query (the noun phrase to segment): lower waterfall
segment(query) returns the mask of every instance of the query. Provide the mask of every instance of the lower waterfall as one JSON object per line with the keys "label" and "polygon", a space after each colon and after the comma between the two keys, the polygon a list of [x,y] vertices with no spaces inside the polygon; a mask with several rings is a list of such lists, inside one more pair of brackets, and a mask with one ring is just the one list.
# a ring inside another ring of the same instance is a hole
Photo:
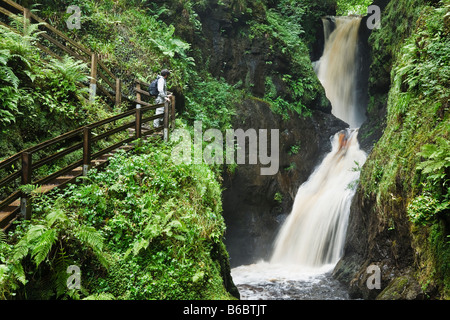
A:
{"label": "lower waterfall", "polygon": [[359,147],[357,140],[357,131],[338,132],[333,138],[333,148],[320,165],[310,177],[299,189],[295,199],[292,211],[286,220],[276,240],[274,253],[271,260],[272,263],[287,264],[310,267],[320,267],[324,265],[337,263],[342,254],[350,209],[351,202],[354,195],[359,174],[359,166],[365,162],[366,154]]}

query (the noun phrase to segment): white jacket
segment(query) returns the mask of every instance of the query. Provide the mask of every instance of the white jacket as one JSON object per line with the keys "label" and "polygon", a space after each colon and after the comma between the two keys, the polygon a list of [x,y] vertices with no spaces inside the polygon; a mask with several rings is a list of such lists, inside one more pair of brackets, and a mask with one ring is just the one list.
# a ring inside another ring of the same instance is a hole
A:
{"label": "white jacket", "polygon": [[167,94],[167,90],[166,85],[167,87],[166,80],[163,76],[159,75],[158,74],[157,81],[158,79],[157,85],[158,95],[157,99],[160,100],[160,103],[164,102],[166,97],[168,96]]}

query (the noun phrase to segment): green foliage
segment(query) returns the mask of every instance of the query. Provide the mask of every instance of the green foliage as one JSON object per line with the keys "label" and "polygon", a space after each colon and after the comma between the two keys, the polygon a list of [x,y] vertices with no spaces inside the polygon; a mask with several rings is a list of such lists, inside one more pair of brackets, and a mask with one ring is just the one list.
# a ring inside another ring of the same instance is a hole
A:
{"label": "green foliage", "polygon": [[[41,299],[53,298],[90,299],[175,299],[230,298],[223,286],[222,267],[214,255],[225,255],[221,248],[225,226],[221,212],[221,190],[216,173],[206,165],[175,165],[171,163],[171,145],[153,141],[139,143],[134,154],[119,152],[110,160],[110,164],[106,170],[99,172],[92,169],[83,184],[69,186],[59,193],[33,194],[33,219],[31,223],[21,222],[8,245],[0,244],[0,270],[8,270],[0,287],[4,295],[22,297],[25,293],[31,296],[31,290]],[[68,291],[65,285],[67,265],[78,265],[82,271],[82,290]],[[24,272],[13,273],[13,269],[23,267]],[[36,275],[32,277],[25,276],[31,273]]]}
{"label": "green foliage", "polygon": [[[39,33],[38,24],[31,24],[23,36],[5,27],[0,26],[0,35],[2,39],[0,46],[0,127],[2,131],[0,138],[1,151],[0,157],[5,157],[26,148],[31,144],[38,143],[76,128],[86,123],[86,119],[97,120],[104,114],[105,105],[97,102],[93,114],[88,116],[87,112],[91,111],[93,107],[85,103],[87,99],[88,68],[86,64],[66,56],[61,60],[44,57],[35,45]],[[22,29],[20,23],[13,22],[18,30]]]}
{"label": "green foliage", "polygon": [[[306,34],[304,25],[307,24],[309,19],[317,14],[312,8],[314,4],[306,2],[299,3],[291,0],[283,0],[274,7],[266,10],[266,16],[264,20],[250,20],[246,23],[250,26],[250,40],[255,39],[265,39],[269,42],[270,48],[273,52],[273,55],[285,55],[290,62],[291,69],[288,73],[281,75],[284,88],[286,93],[280,94],[280,90],[274,86],[274,82],[273,78],[280,76],[279,74],[270,75],[266,76],[266,87],[264,99],[270,103],[274,112],[281,115],[284,119],[288,119],[291,113],[306,116],[311,114],[310,107],[312,103],[319,99],[320,95],[324,95],[323,89],[313,70],[311,61],[309,56],[308,45],[311,41],[310,34]],[[318,105],[325,107],[325,101],[319,100]]]}
{"label": "green foliage", "polygon": [[274,199],[277,203],[281,204],[283,200],[283,196],[280,192],[276,192],[274,198]]}
{"label": "green foliage", "polygon": [[408,206],[408,214],[412,222],[424,225],[431,222],[433,223],[440,214],[450,213],[450,188],[449,184],[450,166],[450,142],[442,137],[437,137],[437,144],[428,144],[423,146],[421,151],[418,155],[426,159],[418,164],[417,168],[425,177],[425,181],[424,185],[426,190],[423,195],[420,195],[413,199]]}
{"label": "green foliage", "polygon": [[2,39],[0,46],[0,95],[0,128],[8,124],[15,122],[18,114],[20,114],[19,105],[22,96],[25,92],[20,84],[26,84],[34,80],[33,70],[35,61],[35,51],[32,46],[36,40],[38,25],[32,25],[23,36],[18,34],[3,26],[0,26],[0,36]]}
{"label": "green foliage", "polygon": [[186,99],[188,107],[182,117],[192,126],[195,121],[202,121],[205,128],[212,128],[221,130],[223,132],[231,127],[231,121],[235,113],[236,104],[238,104],[243,97],[243,93],[234,87],[226,83],[224,79],[215,79],[210,76],[205,76],[204,79],[200,80],[190,86],[188,92],[186,92]]}
{"label": "green foliage", "polygon": [[[31,295],[37,297],[54,297],[58,298],[69,297],[73,298],[78,296],[79,292],[67,290],[66,283],[68,276],[66,270],[69,265],[78,265],[86,259],[96,259],[104,268],[108,267],[108,256],[103,252],[104,247],[103,236],[97,231],[93,227],[79,224],[75,217],[57,207],[50,210],[44,209],[46,213],[43,217],[34,219],[31,223],[26,225],[24,230],[16,232],[17,241],[10,251],[8,258],[2,259],[6,267],[10,269],[10,282],[3,282],[0,286],[3,292],[11,291],[10,296],[16,290],[20,297]],[[37,284],[31,280],[26,280],[25,274],[32,272],[49,273],[48,275],[42,276],[47,282],[46,286],[37,288],[42,292],[34,292]],[[14,277],[25,287],[10,283]],[[13,273],[14,270],[25,270],[27,273]],[[71,257],[66,253],[71,251]]]}
{"label": "green foliage", "polygon": [[436,218],[438,214],[446,210],[450,210],[450,204],[448,200],[444,203],[439,202],[439,200],[429,193],[424,194],[416,197],[408,206],[408,215],[411,221],[416,224],[422,225],[426,225],[430,223],[434,223]]}
{"label": "green foliage", "polygon": [[422,147],[422,151],[418,155],[426,159],[416,167],[426,176],[426,180],[433,186],[438,188],[442,188],[449,187],[450,178],[449,174],[450,166],[450,141],[441,137],[436,137],[436,144],[427,144]]}
{"label": "green foliage", "polygon": [[373,0],[338,0],[337,3],[337,14],[341,16],[344,16],[352,14],[364,15],[367,14],[367,10],[369,6],[373,3]]}

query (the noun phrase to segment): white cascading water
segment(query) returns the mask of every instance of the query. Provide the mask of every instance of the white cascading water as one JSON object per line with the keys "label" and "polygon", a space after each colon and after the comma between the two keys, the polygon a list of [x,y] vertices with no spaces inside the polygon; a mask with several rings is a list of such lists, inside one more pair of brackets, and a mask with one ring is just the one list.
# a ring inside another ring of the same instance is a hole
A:
{"label": "white cascading water", "polygon": [[331,30],[331,23],[328,19],[324,19],[325,46],[323,55],[317,63],[316,70],[319,79],[325,89],[326,94],[332,105],[332,113],[338,118],[348,123],[351,128],[358,128],[365,120],[365,110],[358,105],[356,94],[357,57],[358,33],[361,18],[339,17],[333,18],[336,28],[332,33]]}
{"label": "white cascading water", "polygon": [[[306,182],[298,189],[292,211],[286,219],[277,237],[270,262],[262,262],[252,265],[232,269],[232,276],[241,293],[241,299],[323,299],[323,296],[316,296],[316,287],[333,286],[331,278],[325,274],[331,270],[342,256],[351,204],[359,177],[359,168],[366,160],[366,154],[360,148],[357,140],[358,128],[365,120],[364,110],[358,106],[356,95],[356,63],[358,32],[361,18],[333,17],[336,27],[332,32],[330,20],[324,19],[325,45],[323,56],[315,65],[316,72],[332,105],[332,114],[349,124],[351,128],[337,133],[332,139],[332,149]],[[332,299],[340,299],[343,293],[334,288],[336,292],[326,297]]]}
{"label": "white cascading water", "polygon": [[320,165],[303,185],[299,189],[295,199],[292,211],[283,225],[276,240],[274,253],[271,259],[271,263],[294,265],[312,268],[337,263],[342,254],[346,233],[351,201],[355,192],[355,184],[359,177],[358,166],[364,164],[367,155],[359,149],[356,130],[337,133],[333,138],[332,144],[333,148]]}

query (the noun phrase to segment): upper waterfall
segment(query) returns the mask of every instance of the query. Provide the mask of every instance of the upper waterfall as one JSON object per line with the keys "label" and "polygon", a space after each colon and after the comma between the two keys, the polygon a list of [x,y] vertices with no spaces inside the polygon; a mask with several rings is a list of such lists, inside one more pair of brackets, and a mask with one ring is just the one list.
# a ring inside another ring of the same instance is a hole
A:
{"label": "upper waterfall", "polygon": [[[337,117],[349,124],[351,128],[359,128],[365,120],[365,111],[363,107],[358,104],[356,92],[357,60],[358,34],[361,18],[357,17],[333,17],[333,18],[323,18],[325,38],[325,45],[323,55],[317,64],[316,69],[318,77],[325,89],[326,94],[332,105],[332,113]],[[336,29],[332,30],[334,24]]]}

